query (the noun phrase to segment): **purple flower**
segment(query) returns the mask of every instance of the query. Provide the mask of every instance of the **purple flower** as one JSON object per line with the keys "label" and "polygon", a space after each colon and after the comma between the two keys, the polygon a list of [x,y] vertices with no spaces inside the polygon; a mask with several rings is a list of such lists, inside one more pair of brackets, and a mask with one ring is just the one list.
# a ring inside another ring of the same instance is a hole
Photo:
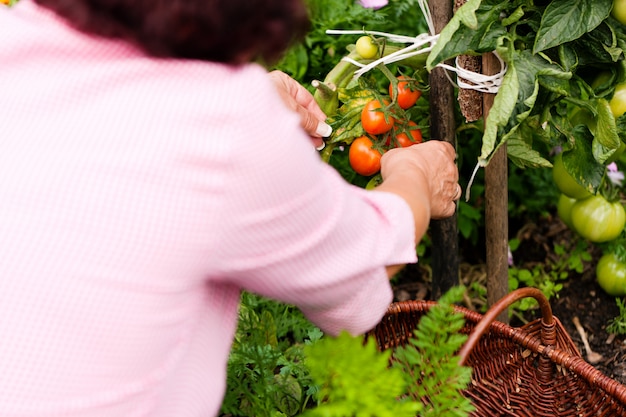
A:
{"label": "purple flower", "polygon": [[361,6],[365,8],[378,9],[383,7],[387,5],[388,4],[388,0],[359,0],[358,2]]}
{"label": "purple flower", "polygon": [[618,170],[617,164],[614,161],[607,166],[607,175],[612,183],[617,186],[621,186],[623,181],[624,181],[624,173]]}

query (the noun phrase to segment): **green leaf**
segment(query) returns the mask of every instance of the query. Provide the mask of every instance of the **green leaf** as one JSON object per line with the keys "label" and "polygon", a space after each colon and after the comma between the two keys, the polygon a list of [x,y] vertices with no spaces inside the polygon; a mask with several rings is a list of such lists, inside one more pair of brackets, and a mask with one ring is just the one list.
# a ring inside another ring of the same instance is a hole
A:
{"label": "green leaf", "polygon": [[533,168],[545,167],[547,168],[553,165],[547,160],[537,151],[531,148],[529,144],[520,138],[510,136],[507,142],[507,152],[508,156],[514,164],[522,168],[530,167]]}
{"label": "green leaf", "polygon": [[374,338],[370,338],[365,342],[363,336],[355,337],[343,331],[338,337],[326,337],[314,344],[305,347],[305,362],[314,381],[321,386],[319,396],[324,400],[319,406],[304,413],[305,416],[367,416],[390,417],[401,416],[414,417],[421,406],[418,402],[402,401],[398,400],[405,391],[406,384],[402,371],[388,367],[392,350],[380,352]]}
{"label": "green leaf", "polygon": [[547,7],[541,19],[541,25],[533,47],[533,53],[537,53],[564,43],[577,39],[586,33],[594,29],[604,20],[609,16],[613,4],[613,0],[553,0]]}
{"label": "green leaf", "polygon": [[578,58],[579,65],[604,64],[611,64],[618,61],[624,57],[624,53],[619,43],[617,35],[613,27],[606,23],[606,20],[593,30],[585,34],[578,39],[568,44],[575,52]]}
{"label": "green leaf", "polygon": [[579,183],[586,188],[593,194],[595,194],[602,181],[605,171],[605,166],[597,161],[594,157],[592,151],[592,144],[593,136],[586,126],[580,125],[573,129],[575,140],[575,145],[571,150],[563,152],[562,157],[564,168]]}
{"label": "green leaf", "polygon": [[593,155],[596,161],[602,164],[618,149],[621,143],[618,133],[614,116],[606,99],[601,98],[595,100],[597,112],[597,119],[592,146]]}
{"label": "green leaf", "polygon": [[495,50],[499,38],[507,34],[499,19],[500,14],[507,6],[507,2],[502,2],[470,0],[458,9],[449,22],[442,30],[436,43],[431,51],[427,60],[426,67],[430,72],[436,65],[461,54],[477,54]]}
{"label": "green leaf", "polygon": [[486,120],[481,152],[479,159],[486,163],[496,147],[496,142],[498,135],[498,128],[507,124],[516,105],[520,90],[520,83],[517,75],[517,71],[514,65],[510,65],[504,77],[498,92],[495,97],[493,103]]}
{"label": "green leaf", "polygon": [[[508,65],[507,71],[486,120],[482,147],[479,162],[486,166],[494,151],[508,140],[509,136],[514,136],[517,126],[527,118],[534,106],[539,92],[540,81],[542,77],[546,80],[552,79],[552,85],[557,85],[553,79],[568,80],[572,74],[567,72],[544,56],[539,54],[535,55],[527,50],[515,50],[511,43],[498,49],[499,54],[507,59]],[[500,142],[495,142],[502,130],[502,138]]]}

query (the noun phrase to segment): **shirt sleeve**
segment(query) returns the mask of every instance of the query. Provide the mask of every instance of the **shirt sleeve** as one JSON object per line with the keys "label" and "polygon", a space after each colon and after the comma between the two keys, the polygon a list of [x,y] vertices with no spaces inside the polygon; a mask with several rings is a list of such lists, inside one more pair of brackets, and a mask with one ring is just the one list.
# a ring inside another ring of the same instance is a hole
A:
{"label": "shirt sleeve", "polygon": [[270,85],[256,95],[266,102],[257,107],[273,110],[245,117],[247,122],[242,128],[254,127],[255,134],[248,134],[248,139],[239,146],[229,165],[227,193],[220,238],[219,260],[221,277],[233,281],[246,290],[298,306],[308,318],[326,332],[336,334],[342,330],[360,334],[373,328],[382,317],[392,299],[392,291],[384,266],[416,262],[413,216],[406,202],[394,194],[376,191],[367,191],[347,183],[336,170],[321,160],[308,137],[299,127],[298,118],[284,107]]}

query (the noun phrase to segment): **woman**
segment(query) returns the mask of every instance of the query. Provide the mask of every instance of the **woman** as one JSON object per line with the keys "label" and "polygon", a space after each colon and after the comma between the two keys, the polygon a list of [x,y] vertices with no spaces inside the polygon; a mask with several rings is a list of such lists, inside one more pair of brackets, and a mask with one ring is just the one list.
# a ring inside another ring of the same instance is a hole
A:
{"label": "woman", "polygon": [[383,183],[373,192],[347,185],[333,169],[321,161],[314,148],[327,126],[307,91],[282,73],[268,74],[257,62],[271,63],[307,29],[305,7],[296,0],[22,0],[12,9],[0,10],[0,121],[3,145],[0,154],[0,252],[3,258],[0,279],[0,416],[216,416],[224,391],[226,362],[236,324],[239,293],[243,289],[299,306],[307,317],[331,335],[345,329],[357,335],[374,327],[392,299],[388,277],[416,259],[415,246],[427,229],[429,219],[450,216],[460,195],[452,146],[436,141],[386,153],[383,159]]}

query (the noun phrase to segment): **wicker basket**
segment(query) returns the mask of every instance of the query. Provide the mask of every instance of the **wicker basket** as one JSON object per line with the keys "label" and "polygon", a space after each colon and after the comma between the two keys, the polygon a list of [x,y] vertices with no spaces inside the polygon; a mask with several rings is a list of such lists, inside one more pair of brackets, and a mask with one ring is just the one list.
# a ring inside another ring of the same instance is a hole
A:
{"label": "wicker basket", "polygon": [[[462,394],[471,399],[476,409],[472,416],[479,417],[517,416],[528,417],[580,417],[595,416],[626,417],[626,386],[605,375],[584,360],[570,337],[558,319],[552,315],[550,304],[541,291],[534,288],[523,288],[508,294],[483,315],[459,306],[453,308],[464,315],[466,324],[462,331],[468,333],[469,337],[459,353],[463,364],[473,369],[472,382]],[[432,301],[404,301],[392,304],[383,319],[369,335],[375,337],[381,349],[388,349],[404,344],[411,338],[419,320],[436,302]],[[542,317],[517,329],[494,319],[516,301],[528,297],[533,297],[538,301]]]}

